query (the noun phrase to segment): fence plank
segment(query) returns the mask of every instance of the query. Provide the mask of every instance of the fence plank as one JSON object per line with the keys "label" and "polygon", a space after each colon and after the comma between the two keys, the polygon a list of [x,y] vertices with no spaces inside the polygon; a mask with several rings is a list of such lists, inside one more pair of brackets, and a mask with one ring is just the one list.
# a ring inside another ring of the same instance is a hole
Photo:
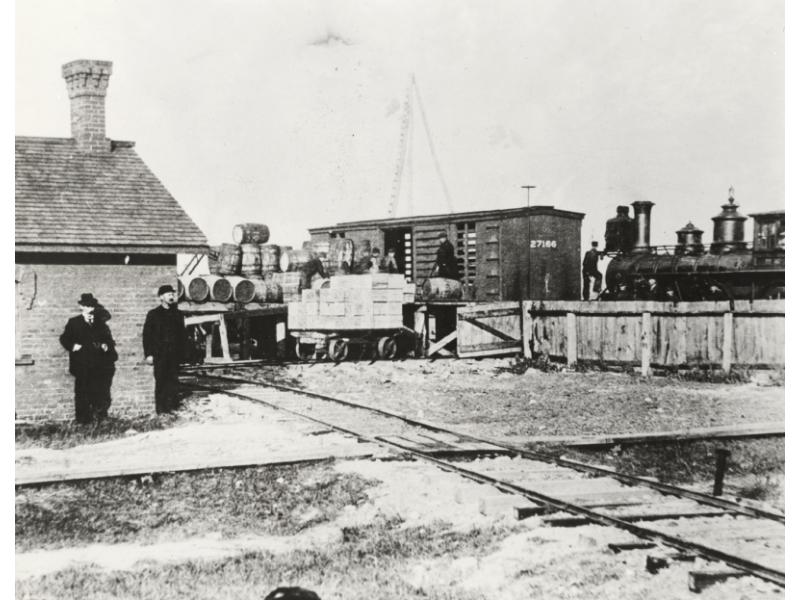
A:
{"label": "fence plank", "polygon": [[566,323],[567,329],[567,362],[568,366],[574,366],[577,362],[577,321],[575,313],[567,313]]}
{"label": "fence plank", "polygon": [[650,372],[652,337],[653,330],[652,329],[651,315],[648,311],[642,314],[642,318],[641,371],[642,376],[648,376]]}
{"label": "fence plank", "polygon": [[521,316],[521,337],[523,348],[523,354],[526,359],[530,359],[532,356],[531,350],[532,344],[532,318],[530,312],[532,305],[532,301],[522,301],[520,310]]}
{"label": "fence plank", "polygon": [[722,358],[722,370],[729,373],[732,363],[733,341],[733,313],[729,312],[725,312],[723,319],[723,335]]}

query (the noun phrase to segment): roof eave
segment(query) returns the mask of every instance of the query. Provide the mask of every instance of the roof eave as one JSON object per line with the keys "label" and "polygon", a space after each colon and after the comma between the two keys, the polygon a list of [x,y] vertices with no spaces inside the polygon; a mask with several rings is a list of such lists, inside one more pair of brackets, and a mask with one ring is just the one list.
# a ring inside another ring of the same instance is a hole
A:
{"label": "roof eave", "polygon": [[50,243],[25,243],[15,242],[15,252],[50,253],[94,253],[99,254],[103,253],[124,254],[207,254],[209,249],[208,245],[199,244],[195,245],[142,245],[130,244],[126,245],[108,244],[72,244]]}

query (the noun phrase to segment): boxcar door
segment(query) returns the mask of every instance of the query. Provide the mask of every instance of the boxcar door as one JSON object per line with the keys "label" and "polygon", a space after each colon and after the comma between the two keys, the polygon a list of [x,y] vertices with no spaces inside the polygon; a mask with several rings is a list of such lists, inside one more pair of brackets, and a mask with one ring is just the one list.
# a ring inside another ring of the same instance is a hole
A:
{"label": "boxcar door", "polygon": [[499,221],[483,221],[476,223],[475,263],[476,267],[474,280],[475,296],[476,301],[490,302],[501,300],[501,283],[501,237]]}

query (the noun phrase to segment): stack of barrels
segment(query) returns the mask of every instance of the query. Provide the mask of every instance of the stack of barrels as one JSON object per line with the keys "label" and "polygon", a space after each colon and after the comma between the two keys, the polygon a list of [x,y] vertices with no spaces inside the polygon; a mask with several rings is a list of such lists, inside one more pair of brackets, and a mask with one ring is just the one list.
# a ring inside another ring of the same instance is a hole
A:
{"label": "stack of barrels", "polygon": [[233,226],[233,243],[224,243],[212,250],[208,257],[210,275],[182,277],[179,283],[179,297],[194,302],[204,302],[209,301],[246,303],[251,302],[270,303],[285,302],[298,300],[302,289],[311,285],[301,273],[312,260],[319,258],[327,274],[343,274],[343,263],[350,269],[356,256],[356,250],[352,240],[344,238],[337,238],[330,241],[318,242],[306,241],[300,249],[269,243],[270,231],[268,225],[256,223],[246,223]]}
{"label": "stack of barrels", "polygon": [[209,275],[183,278],[184,299],[196,302],[209,301],[247,303],[251,302],[268,303],[278,303],[282,301],[281,287],[270,276],[277,270],[280,251],[278,246],[269,243],[270,231],[268,225],[256,223],[244,223],[233,227],[233,243],[223,243],[209,254]]}

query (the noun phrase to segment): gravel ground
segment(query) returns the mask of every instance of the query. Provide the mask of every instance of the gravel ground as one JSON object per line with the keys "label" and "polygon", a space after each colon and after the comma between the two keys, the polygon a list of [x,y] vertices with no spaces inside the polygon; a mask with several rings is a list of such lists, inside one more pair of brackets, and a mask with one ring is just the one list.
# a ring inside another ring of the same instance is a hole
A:
{"label": "gravel ground", "polygon": [[[703,564],[680,563],[654,576],[644,571],[645,550],[615,555],[606,550],[609,542],[631,541],[626,533],[602,527],[549,528],[536,518],[516,523],[511,516],[520,500],[420,463],[392,461],[340,461],[329,467],[303,469],[283,479],[299,485],[276,503],[278,473],[266,475],[252,469],[252,486],[235,474],[218,479],[182,475],[149,487],[134,483],[130,489],[114,484],[17,494],[17,592],[17,598],[222,598],[261,598],[276,585],[301,585],[317,590],[323,599],[416,598],[474,600],[508,598],[687,599],[697,597],[686,589],[687,572]],[[783,420],[783,388],[744,384],[710,384],[606,373],[547,373],[533,371],[515,375],[508,360],[456,361],[300,365],[257,369],[262,377],[369,404],[483,436],[523,441],[534,436],[623,433]],[[785,597],[781,591],[752,577],[713,586],[702,595],[708,599]],[[192,424],[217,422],[225,405],[201,397],[189,399],[173,430],[192,430]],[[252,422],[256,408],[224,412],[224,418]],[[316,496],[341,488],[332,504]],[[123,505],[113,507],[119,493],[128,495]],[[99,526],[103,520],[116,522],[116,529]],[[285,521],[279,513],[295,514],[298,519]],[[57,444],[70,446],[69,436]],[[109,514],[93,514],[92,506]],[[254,518],[263,522],[247,527]]]}
{"label": "gravel ground", "polygon": [[260,368],[240,372],[245,376],[257,374],[266,380],[286,382],[314,391],[342,397],[449,426],[478,435],[524,439],[533,436],[606,434],[666,431],[689,428],[784,421],[784,388],[779,386],[687,382],[665,377],[642,378],[634,375],[603,372],[544,372],[528,368],[523,375],[512,372],[514,361],[507,359],[423,361],[319,363]]}

